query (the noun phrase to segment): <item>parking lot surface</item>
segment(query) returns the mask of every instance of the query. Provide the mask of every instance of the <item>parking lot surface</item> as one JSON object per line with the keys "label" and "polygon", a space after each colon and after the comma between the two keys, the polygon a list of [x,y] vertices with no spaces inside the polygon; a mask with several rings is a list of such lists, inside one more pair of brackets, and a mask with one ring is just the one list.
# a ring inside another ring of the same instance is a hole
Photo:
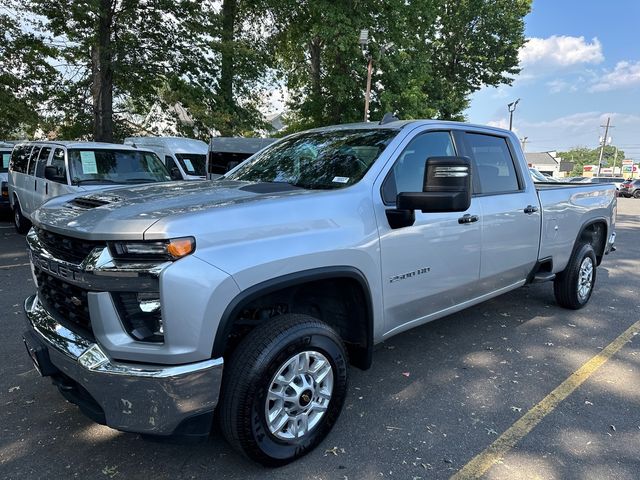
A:
{"label": "parking lot surface", "polygon": [[[349,395],[337,425],[320,447],[301,460],[280,469],[268,470],[251,463],[230,449],[216,430],[208,442],[192,445],[154,442],[92,423],[62,398],[48,379],[39,377],[27,356],[20,336],[24,329],[23,300],[34,291],[23,237],[15,234],[7,215],[0,220],[0,327],[0,478],[214,479],[445,479],[461,471],[461,476],[483,475],[487,479],[553,478],[564,479],[640,479],[640,335],[636,335],[640,309],[640,199],[618,199],[617,252],[606,257],[598,270],[595,290],[588,307],[574,312],[556,307],[551,283],[530,285],[480,305],[397,336],[376,347],[373,367],[365,373],[352,368]],[[491,445],[507,445],[497,455]]]}

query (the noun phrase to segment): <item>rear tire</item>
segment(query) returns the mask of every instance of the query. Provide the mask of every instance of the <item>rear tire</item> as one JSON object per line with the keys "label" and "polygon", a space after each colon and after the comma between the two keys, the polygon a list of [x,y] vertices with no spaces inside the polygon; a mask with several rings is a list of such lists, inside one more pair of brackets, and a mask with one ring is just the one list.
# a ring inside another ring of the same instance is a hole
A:
{"label": "rear tire", "polygon": [[14,226],[16,230],[19,234],[26,234],[31,227],[31,222],[22,214],[19,202],[16,200],[13,210],[13,218]]}
{"label": "rear tire", "polygon": [[633,194],[633,197],[637,199],[638,198],[640,198],[640,190],[636,190]]}
{"label": "rear tire", "polygon": [[575,310],[584,307],[589,300],[594,288],[596,277],[596,256],[592,244],[582,243],[576,246],[567,266],[564,271],[558,274],[554,281],[554,292],[557,303],[562,307]]}
{"label": "rear tire", "polygon": [[337,333],[326,324],[308,315],[286,314],[255,328],[244,338],[233,354],[224,374],[219,411],[221,429],[228,442],[236,449],[251,459],[266,466],[274,467],[284,465],[306,454],[316,447],[330,431],[340,414],[346,396],[348,376],[348,358],[343,344]]}

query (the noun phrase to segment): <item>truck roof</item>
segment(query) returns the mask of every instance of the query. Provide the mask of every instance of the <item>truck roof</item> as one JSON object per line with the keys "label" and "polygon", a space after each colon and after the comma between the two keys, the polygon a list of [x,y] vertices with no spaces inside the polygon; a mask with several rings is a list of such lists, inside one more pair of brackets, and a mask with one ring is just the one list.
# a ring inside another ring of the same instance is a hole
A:
{"label": "truck roof", "polygon": [[464,126],[476,128],[480,128],[486,130],[492,130],[503,134],[510,131],[501,128],[485,125],[462,122],[431,119],[416,119],[414,120],[397,120],[383,124],[376,122],[362,122],[329,126],[316,128],[308,131],[328,131],[341,130],[364,129],[402,129],[410,125],[414,126],[427,125],[450,126]]}
{"label": "truck roof", "polygon": [[139,147],[153,145],[168,148],[176,153],[197,153],[206,154],[208,151],[208,147],[206,143],[200,140],[184,137],[150,137],[129,137],[125,139],[125,144],[137,146]]}
{"label": "truck roof", "polygon": [[209,147],[209,151],[215,152],[252,154],[264,148],[277,140],[276,138],[257,138],[235,137],[213,137],[210,142]]}

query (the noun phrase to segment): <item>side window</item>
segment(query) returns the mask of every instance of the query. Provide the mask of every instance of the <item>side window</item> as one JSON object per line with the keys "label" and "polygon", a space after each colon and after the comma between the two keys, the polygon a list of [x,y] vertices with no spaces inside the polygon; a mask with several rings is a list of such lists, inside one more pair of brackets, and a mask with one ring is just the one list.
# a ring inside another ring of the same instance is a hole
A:
{"label": "side window", "polygon": [[36,176],[40,178],[44,178],[45,167],[51,151],[51,147],[43,147],[40,152],[37,163],[36,168]]}
{"label": "side window", "polygon": [[20,173],[26,173],[27,169],[29,155],[32,147],[23,145],[15,148],[12,153],[11,160],[11,164],[10,169],[15,172]]}
{"label": "side window", "polygon": [[505,138],[481,134],[467,133],[466,138],[476,163],[480,186],[480,193],[485,194],[514,192],[519,191],[519,185],[514,163]]}
{"label": "side window", "polygon": [[56,167],[56,177],[53,181],[60,183],[67,184],[66,176],[65,153],[62,148],[56,148],[54,152],[51,160],[50,165]]}
{"label": "side window", "polygon": [[38,156],[41,149],[42,148],[37,146],[35,147],[34,147],[31,153],[28,168],[28,172],[26,172],[30,175],[34,175],[35,173],[36,165]]}
{"label": "side window", "polygon": [[429,157],[450,156],[455,156],[455,149],[449,132],[439,131],[420,134],[409,143],[397,160],[382,186],[382,195],[385,203],[395,203],[397,194],[404,192],[422,192],[423,188],[425,168],[425,162]]}

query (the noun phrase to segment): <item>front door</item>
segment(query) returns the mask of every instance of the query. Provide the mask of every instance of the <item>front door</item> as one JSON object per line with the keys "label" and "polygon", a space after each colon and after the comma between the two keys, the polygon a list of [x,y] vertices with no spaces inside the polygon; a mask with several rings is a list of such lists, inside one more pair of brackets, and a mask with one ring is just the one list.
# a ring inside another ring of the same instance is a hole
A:
{"label": "front door", "polygon": [[[456,156],[456,150],[450,131],[427,131],[418,134],[410,140],[397,159],[382,184],[380,201],[376,208],[380,240],[386,333],[396,332],[427,321],[439,313],[475,297],[480,265],[482,219],[476,198],[466,212],[442,213],[429,213],[415,212],[415,222],[413,226],[391,229],[385,211],[394,207],[397,192],[422,192],[426,158],[438,156]],[[473,216],[477,221],[462,223],[458,221],[466,214]]]}

